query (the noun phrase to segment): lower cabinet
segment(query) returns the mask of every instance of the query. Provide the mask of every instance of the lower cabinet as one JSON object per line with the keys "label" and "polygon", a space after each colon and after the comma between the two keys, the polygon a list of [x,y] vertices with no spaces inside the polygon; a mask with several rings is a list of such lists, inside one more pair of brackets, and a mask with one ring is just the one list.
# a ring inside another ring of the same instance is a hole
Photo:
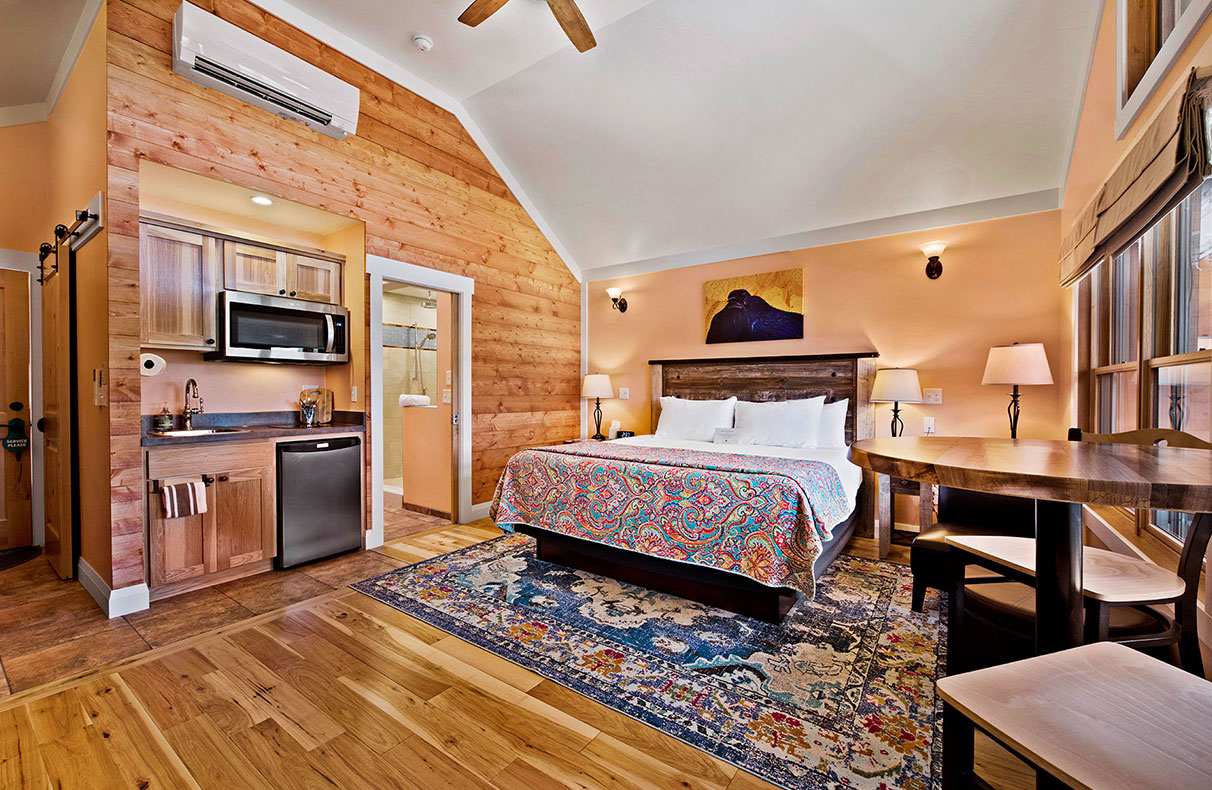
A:
{"label": "lower cabinet", "polygon": [[[208,445],[190,445],[148,449],[147,458],[148,478],[149,579],[151,588],[180,583],[184,586],[204,586],[207,575],[220,574],[214,581],[237,577],[239,567],[263,564],[276,555],[274,448],[272,442],[227,443]],[[159,490],[162,482],[200,476],[205,484],[207,512],[189,517],[166,519]],[[190,579],[199,579],[198,584],[188,585]]]}

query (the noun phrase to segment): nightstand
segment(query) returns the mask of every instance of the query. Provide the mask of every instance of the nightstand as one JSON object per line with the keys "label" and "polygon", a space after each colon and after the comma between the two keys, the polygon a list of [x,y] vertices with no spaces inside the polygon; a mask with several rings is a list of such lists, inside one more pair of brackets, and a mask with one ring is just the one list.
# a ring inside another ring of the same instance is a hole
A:
{"label": "nightstand", "polygon": [[895,494],[919,496],[919,507],[917,519],[919,530],[925,530],[934,523],[934,485],[880,474],[878,478],[878,522],[876,532],[876,537],[879,544],[879,557],[886,557],[890,547],[895,523]]}

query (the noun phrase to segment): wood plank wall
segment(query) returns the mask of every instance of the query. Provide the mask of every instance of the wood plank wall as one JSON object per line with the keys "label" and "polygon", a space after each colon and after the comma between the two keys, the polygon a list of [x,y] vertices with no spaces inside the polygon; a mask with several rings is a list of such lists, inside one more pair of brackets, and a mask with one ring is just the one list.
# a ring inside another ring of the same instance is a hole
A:
{"label": "wood plank wall", "polygon": [[367,252],[474,278],[473,327],[473,501],[488,501],[507,458],[519,449],[575,436],[579,429],[580,297],[578,284],[456,117],[243,0],[194,0],[198,5],[361,88],[361,112],[357,135],[339,142],[171,73],[171,19],[181,0],[108,0],[108,153],[112,523],[115,588],[143,581],[143,524],[139,438],[139,376],[138,167],[143,158],[280,196],[365,221]]}

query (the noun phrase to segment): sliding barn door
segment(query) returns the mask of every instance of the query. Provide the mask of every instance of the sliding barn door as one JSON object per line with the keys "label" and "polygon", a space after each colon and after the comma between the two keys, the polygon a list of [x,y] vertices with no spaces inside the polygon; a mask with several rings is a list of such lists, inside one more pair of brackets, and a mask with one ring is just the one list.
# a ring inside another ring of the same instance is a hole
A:
{"label": "sliding barn door", "polygon": [[[0,440],[10,439],[14,452],[0,447],[0,550],[29,546],[32,542],[31,487],[31,454],[28,439],[30,427],[29,396],[30,326],[29,301],[30,277],[24,272],[0,269]],[[25,437],[25,448],[20,448],[19,437]]]}
{"label": "sliding barn door", "polygon": [[73,485],[71,439],[71,354],[70,255],[65,245],[60,251],[58,271],[48,266],[42,293],[43,371],[43,416],[39,425],[44,434],[43,470],[44,474],[45,545],[44,555],[61,578],[71,578],[74,574],[72,489]]}

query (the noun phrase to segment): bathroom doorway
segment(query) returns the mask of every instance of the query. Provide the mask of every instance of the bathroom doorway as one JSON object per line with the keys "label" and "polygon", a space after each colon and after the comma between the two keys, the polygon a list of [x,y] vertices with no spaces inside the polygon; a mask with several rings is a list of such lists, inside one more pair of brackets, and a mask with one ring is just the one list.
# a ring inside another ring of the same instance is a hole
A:
{"label": "bathroom doorway", "polygon": [[370,278],[371,438],[372,464],[372,535],[378,533],[384,541],[458,520],[468,512],[470,493],[469,437],[467,419],[470,397],[470,353],[462,339],[469,337],[471,280],[368,255],[367,268]]}

